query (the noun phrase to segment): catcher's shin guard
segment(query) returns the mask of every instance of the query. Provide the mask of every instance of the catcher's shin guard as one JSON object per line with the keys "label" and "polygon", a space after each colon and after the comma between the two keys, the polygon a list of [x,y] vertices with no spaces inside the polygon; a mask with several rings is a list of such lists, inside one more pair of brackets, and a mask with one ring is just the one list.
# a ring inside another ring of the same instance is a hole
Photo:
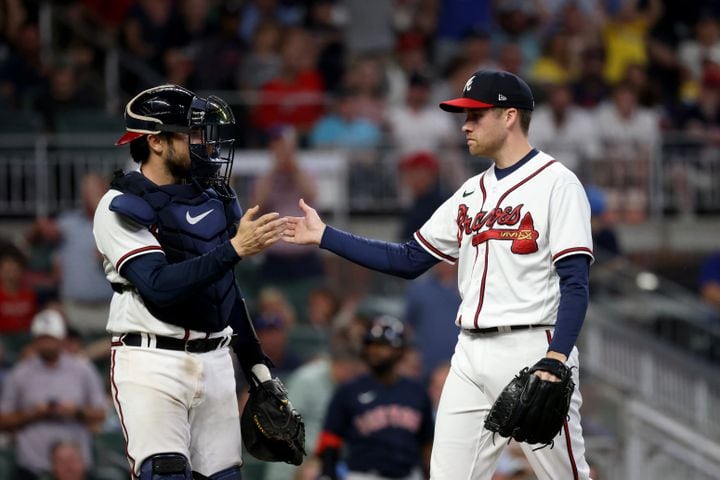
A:
{"label": "catcher's shin guard", "polygon": [[192,473],[187,458],[183,455],[179,453],[164,453],[154,455],[146,459],[141,466],[139,480],[192,480]]}

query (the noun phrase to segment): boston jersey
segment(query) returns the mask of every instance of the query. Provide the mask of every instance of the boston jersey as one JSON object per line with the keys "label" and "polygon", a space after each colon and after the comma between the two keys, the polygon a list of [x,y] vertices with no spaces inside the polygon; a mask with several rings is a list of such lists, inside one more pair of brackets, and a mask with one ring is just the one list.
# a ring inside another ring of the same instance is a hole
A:
{"label": "boston jersey", "polygon": [[[593,257],[589,204],[581,183],[571,171],[543,152],[539,152],[518,170],[499,180],[495,177],[495,166],[465,182],[431,217],[415,234],[415,239],[431,254],[441,260],[458,265],[458,285],[462,300],[456,320],[457,325],[468,329],[527,324],[554,324],[560,299],[559,278],[554,268],[542,268],[568,255],[583,254]],[[493,292],[492,296],[486,295],[487,290]]]}
{"label": "boston jersey", "polygon": [[434,422],[430,400],[423,387],[417,382],[404,378],[391,385],[382,384],[369,375],[364,375],[339,387],[329,405],[324,430],[343,439],[347,448],[347,464],[350,471],[373,472],[392,477],[406,476],[414,469],[419,466],[422,446],[432,442]]}

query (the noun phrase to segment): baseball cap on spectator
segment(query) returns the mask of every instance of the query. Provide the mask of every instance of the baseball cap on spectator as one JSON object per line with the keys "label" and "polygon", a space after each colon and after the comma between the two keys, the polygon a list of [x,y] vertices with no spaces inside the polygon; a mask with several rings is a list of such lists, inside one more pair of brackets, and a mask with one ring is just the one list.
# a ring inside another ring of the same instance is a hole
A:
{"label": "baseball cap on spectator", "polygon": [[398,167],[401,171],[405,171],[419,169],[423,169],[435,172],[437,172],[439,168],[439,164],[437,158],[432,153],[424,151],[419,151],[407,155],[400,160]]}
{"label": "baseball cap on spectator", "polygon": [[256,331],[262,331],[272,329],[283,329],[285,325],[285,321],[281,316],[274,314],[260,314],[255,317],[254,322],[254,327]]}
{"label": "baseball cap on spectator", "polygon": [[36,314],[32,321],[30,331],[33,337],[49,336],[60,340],[65,339],[67,330],[64,319],[58,311],[51,309],[45,309]]}
{"label": "baseball cap on spectator", "polygon": [[533,110],[535,104],[532,92],[526,82],[519,77],[509,72],[489,70],[479,70],[470,77],[464,86],[462,97],[440,103],[440,108],[446,111],[456,113],[462,112],[466,109],[498,108],[515,108],[529,110]]}

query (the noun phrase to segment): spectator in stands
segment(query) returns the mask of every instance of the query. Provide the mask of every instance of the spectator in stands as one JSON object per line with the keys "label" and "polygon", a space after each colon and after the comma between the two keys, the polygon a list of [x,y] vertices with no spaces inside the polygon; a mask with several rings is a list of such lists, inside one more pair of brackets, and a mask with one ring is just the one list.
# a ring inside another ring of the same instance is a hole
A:
{"label": "spectator in stands", "polygon": [[43,118],[45,131],[53,132],[57,129],[59,120],[64,113],[73,111],[99,109],[100,105],[99,98],[95,94],[94,90],[80,81],[75,68],[69,61],[56,63],[50,71],[48,86],[40,92],[35,102],[34,108]]}
{"label": "spectator in stands", "polygon": [[242,39],[247,43],[252,39],[257,29],[262,24],[269,21],[276,22],[284,28],[295,26],[300,24],[302,17],[301,11],[298,7],[300,2],[291,2],[275,0],[251,0],[244,3],[244,8],[242,12],[242,20],[239,32]]}
{"label": "spectator in stands", "polygon": [[317,67],[323,79],[324,84],[327,91],[336,91],[340,86],[344,76],[347,50],[344,43],[344,32],[336,18],[336,0],[312,0],[309,4],[305,18],[304,26],[311,34],[317,45],[318,51]]}
{"label": "spectator in stands", "polygon": [[387,114],[387,123],[394,146],[403,154],[418,151],[426,151],[436,153],[445,147],[455,143],[457,133],[450,118],[437,108],[437,104],[430,104],[430,78],[421,74],[415,73],[411,75],[404,105],[397,107],[391,107]]}
{"label": "spectator in stands", "polygon": [[368,120],[377,125],[382,125],[385,116],[387,87],[384,69],[380,59],[374,55],[367,55],[356,58],[351,64],[343,80],[343,87],[354,92],[356,96],[355,107],[357,116]]}
{"label": "spectator in stands", "polygon": [[307,298],[306,314],[309,324],[318,330],[329,331],[336,316],[340,310],[340,299],[335,290],[329,287],[320,286],[310,291]]}
{"label": "spectator in stands", "polygon": [[604,71],[605,79],[612,85],[617,84],[623,77],[628,66],[634,64],[644,66],[648,64],[647,48],[649,33],[654,24],[659,20],[663,9],[661,0],[648,0],[642,9],[640,0],[622,0],[618,10],[615,14],[599,9],[603,40],[606,57]]}
{"label": "spectator in stands", "polygon": [[407,209],[403,212],[400,236],[401,241],[410,240],[416,231],[429,219],[432,214],[447,198],[447,193],[441,183],[439,172],[439,161],[434,154],[424,151],[411,153],[402,158],[399,164],[400,181],[402,185],[408,192],[410,199],[410,203]]}
{"label": "spectator in stands", "polygon": [[55,220],[49,217],[40,216],[36,218],[26,233],[24,247],[27,252],[28,258],[25,275],[28,286],[34,290],[38,296],[39,304],[51,300],[58,299],[59,274],[54,263],[54,257],[61,240],[61,234]]}
{"label": "spectator in stands", "polygon": [[242,60],[242,53],[245,49],[245,45],[240,39],[237,33],[240,21],[240,7],[230,2],[225,2],[220,7],[218,13],[218,28],[211,34],[199,39],[197,51],[194,57],[194,63],[195,67],[191,79],[191,85],[198,90],[233,90],[236,86],[236,76]]}
{"label": "spectator in stands", "polygon": [[51,450],[53,445],[62,441],[76,442],[80,446],[84,463],[92,466],[91,432],[105,419],[106,403],[102,382],[98,373],[89,362],[63,353],[63,340],[67,331],[62,316],[55,310],[44,310],[36,315],[32,322],[31,331],[34,339],[32,344],[35,355],[23,360],[14,367],[5,379],[0,400],[0,430],[14,432],[17,472],[13,478],[17,480],[33,480],[51,471]]}
{"label": "spectator in stands", "polygon": [[581,58],[579,76],[577,80],[572,83],[571,87],[573,94],[574,101],[578,106],[586,108],[595,108],[611,95],[611,90],[603,74],[605,62],[604,54],[601,48],[594,47],[590,47],[583,51]]}
{"label": "spectator in stands", "polygon": [[[258,178],[251,194],[251,205],[261,205],[262,212],[278,212],[282,215],[291,215],[299,213],[297,198],[315,198],[317,194],[315,182],[311,175],[299,165],[297,154],[297,135],[295,129],[287,125],[276,125],[269,132],[270,143],[269,147],[273,163],[270,171]],[[317,249],[305,247],[297,248],[293,245],[282,245],[281,241],[266,250],[263,256],[261,272],[261,280],[275,284],[286,284],[320,277],[324,271]]]}
{"label": "spectator in stands", "polygon": [[499,44],[510,42],[517,43],[522,53],[523,62],[522,71],[529,71],[541,54],[540,47],[542,43],[540,35],[547,25],[550,19],[543,5],[544,2],[507,1],[505,2],[495,2],[494,12],[499,28],[493,32],[493,41]]}
{"label": "spectator in stands", "polygon": [[260,104],[254,111],[254,124],[264,132],[279,124],[291,124],[303,139],[323,112],[324,108],[323,104],[325,91],[321,76],[316,69],[317,50],[308,33],[298,27],[285,31],[281,50],[282,66],[279,74],[261,87]]}
{"label": "spectator in stands", "polygon": [[69,322],[83,334],[104,334],[109,310],[109,305],[113,292],[104,275],[101,256],[97,250],[92,230],[94,212],[101,197],[108,190],[108,184],[98,173],[87,173],[80,181],[81,208],[63,213],[58,217],[58,226],[63,239],[57,255],[60,277],[60,297]]}
{"label": "spectator in stands", "polygon": [[[356,352],[346,346],[337,344],[329,350],[329,356],[323,357],[302,366],[289,376],[286,385],[289,393],[292,397],[293,405],[298,411],[302,411],[306,434],[306,447],[311,450],[317,442],[325,417],[327,407],[337,386],[346,383],[364,371],[364,365]],[[292,478],[299,470],[315,479],[319,473],[319,466],[312,459],[308,458],[301,467],[294,467],[290,465],[276,462],[268,465],[265,473],[264,480],[286,480]]]}
{"label": "spectator in stands", "polygon": [[139,0],[127,9],[126,17],[123,23],[122,40],[125,47],[134,57],[145,60],[148,67],[155,68],[162,63],[162,57],[173,42],[173,30],[179,22],[178,13],[172,0]]}
{"label": "spectator in stands", "polygon": [[475,28],[468,31],[462,36],[462,58],[469,64],[468,67],[471,71],[475,71],[485,69],[497,69],[498,67],[492,56],[492,41],[491,36],[487,30]]}
{"label": "spectator in stands", "polygon": [[314,126],[309,136],[309,146],[316,148],[328,147],[354,149],[364,149],[375,148],[380,144],[382,133],[379,125],[359,116],[357,105],[359,98],[355,92],[347,90],[340,90],[334,96],[334,107],[332,112],[320,118]]}
{"label": "spectator in stands", "polygon": [[294,351],[288,341],[289,320],[277,314],[269,313],[259,313],[254,318],[254,327],[265,352],[274,364],[273,373],[284,381],[294,371],[302,365],[302,359]]}
{"label": "spectator in stands", "polygon": [[458,292],[456,267],[448,264],[442,265],[438,263],[430,272],[419,279],[410,283],[405,294],[405,311],[404,318],[407,324],[411,326],[415,342],[423,357],[423,377],[427,379],[437,366],[450,360],[460,330],[455,324],[455,316],[461,300]]}
{"label": "spectator in stands", "polygon": [[500,43],[498,58],[498,69],[519,75],[524,75],[526,61],[522,50],[520,46],[516,41],[508,40]]}
{"label": "spectator in stands", "polygon": [[612,101],[597,109],[594,120],[600,136],[601,148],[600,158],[605,159],[593,172],[593,177],[598,185],[604,188],[608,196],[608,207],[610,211],[621,215],[626,222],[639,222],[646,218],[648,202],[649,168],[651,157],[660,139],[659,125],[660,121],[659,114],[655,111],[638,106],[635,92],[629,84],[619,84],[614,88]]}
{"label": "spectator in stands", "polygon": [[37,24],[27,21],[18,29],[17,34],[11,39],[11,48],[5,58],[0,61],[0,107],[9,108],[24,108],[30,106],[34,97],[41,89],[45,81],[44,68],[41,59],[41,48],[39,28]]}
{"label": "spectator in stands", "polygon": [[639,106],[647,108],[654,108],[661,104],[661,93],[659,87],[656,82],[651,80],[647,69],[637,64],[628,65],[621,83],[626,83],[634,92]]}
{"label": "spectator in stands", "polygon": [[436,39],[433,45],[434,49],[433,53],[434,63],[439,69],[444,69],[461,47],[463,37],[469,30],[483,30],[488,31],[493,22],[492,13],[492,0],[473,0],[472,8],[468,8],[467,0],[437,0],[430,3],[437,9],[437,29],[435,33]]}
{"label": "spectator in stands", "polygon": [[545,38],[542,53],[532,66],[530,72],[530,78],[533,83],[540,86],[563,84],[569,83],[578,73],[573,70],[575,66],[572,62],[573,58],[570,51],[569,36],[561,31],[549,36]]}
{"label": "spectator in stands", "polygon": [[395,32],[393,28],[394,0],[373,0],[371,5],[365,0],[345,0],[342,2],[348,20],[344,27],[345,43],[350,56],[372,53],[380,55],[386,55],[391,53],[395,42]]}
{"label": "spectator in stands", "polygon": [[702,263],[698,281],[699,290],[702,298],[720,312],[720,250],[706,258]]}
{"label": "spectator in stands", "polygon": [[387,98],[388,103],[391,108],[400,107],[406,103],[411,78],[416,74],[427,76],[427,72],[431,70],[427,50],[428,39],[418,32],[410,31],[399,35],[396,43],[395,54],[391,62],[386,63],[385,69],[388,87]]}
{"label": "spectator in stands", "polygon": [[549,101],[537,107],[533,113],[534,121],[530,127],[529,140],[533,146],[547,152],[560,160],[581,179],[587,179],[590,167],[589,162],[597,160],[600,148],[597,126],[593,124],[592,116],[585,110],[574,105],[572,99],[572,92],[567,84],[555,84],[547,87]]}
{"label": "spectator in stands", "polygon": [[13,245],[9,244],[0,247],[0,333],[5,334],[29,331],[32,319],[38,308],[37,295],[29,288],[23,284],[23,272],[25,265],[25,259],[21,252]]}
{"label": "spectator in stands", "polygon": [[593,185],[589,185],[585,188],[591,211],[591,224],[593,243],[593,252],[597,262],[600,264],[618,257],[622,254],[619,240],[612,221],[607,214],[607,204],[605,193],[599,188]]}
{"label": "spectator in stands", "polygon": [[62,441],[54,445],[51,450],[51,469],[52,475],[51,480],[90,480],[87,466],[83,458],[82,451],[80,445],[72,442]]}
{"label": "spectator in stands", "polygon": [[702,82],[702,78],[706,64],[710,63],[720,66],[720,26],[717,19],[709,15],[704,15],[700,17],[695,25],[695,35],[684,40],[678,47],[677,52],[678,58],[684,68],[692,81],[698,85]]}
{"label": "spectator in stands", "polygon": [[238,87],[242,90],[257,90],[274,78],[280,73],[282,65],[282,58],[280,54],[281,36],[280,24],[272,21],[267,21],[260,24],[257,28],[250,43],[250,48],[240,64],[237,74]]}

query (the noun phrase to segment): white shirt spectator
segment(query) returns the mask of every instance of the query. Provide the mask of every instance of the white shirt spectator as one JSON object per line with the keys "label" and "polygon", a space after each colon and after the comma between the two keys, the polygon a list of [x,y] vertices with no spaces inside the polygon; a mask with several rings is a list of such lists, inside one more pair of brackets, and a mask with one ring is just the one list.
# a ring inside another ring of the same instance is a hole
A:
{"label": "white shirt spectator", "polygon": [[547,105],[542,105],[533,112],[529,135],[530,142],[534,147],[546,152],[558,160],[580,177],[584,170],[583,162],[596,158],[599,154],[600,149],[598,133],[598,128],[593,124],[591,114],[579,107],[569,107],[562,122],[558,124],[551,108]]}
{"label": "white shirt spectator", "polygon": [[455,142],[458,133],[450,116],[433,105],[424,108],[418,111],[414,111],[404,106],[390,109],[388,116],[388,121],[390,125],[392,138],[401,155],[417,151],[429,151],[437,153],[442,147]]}

